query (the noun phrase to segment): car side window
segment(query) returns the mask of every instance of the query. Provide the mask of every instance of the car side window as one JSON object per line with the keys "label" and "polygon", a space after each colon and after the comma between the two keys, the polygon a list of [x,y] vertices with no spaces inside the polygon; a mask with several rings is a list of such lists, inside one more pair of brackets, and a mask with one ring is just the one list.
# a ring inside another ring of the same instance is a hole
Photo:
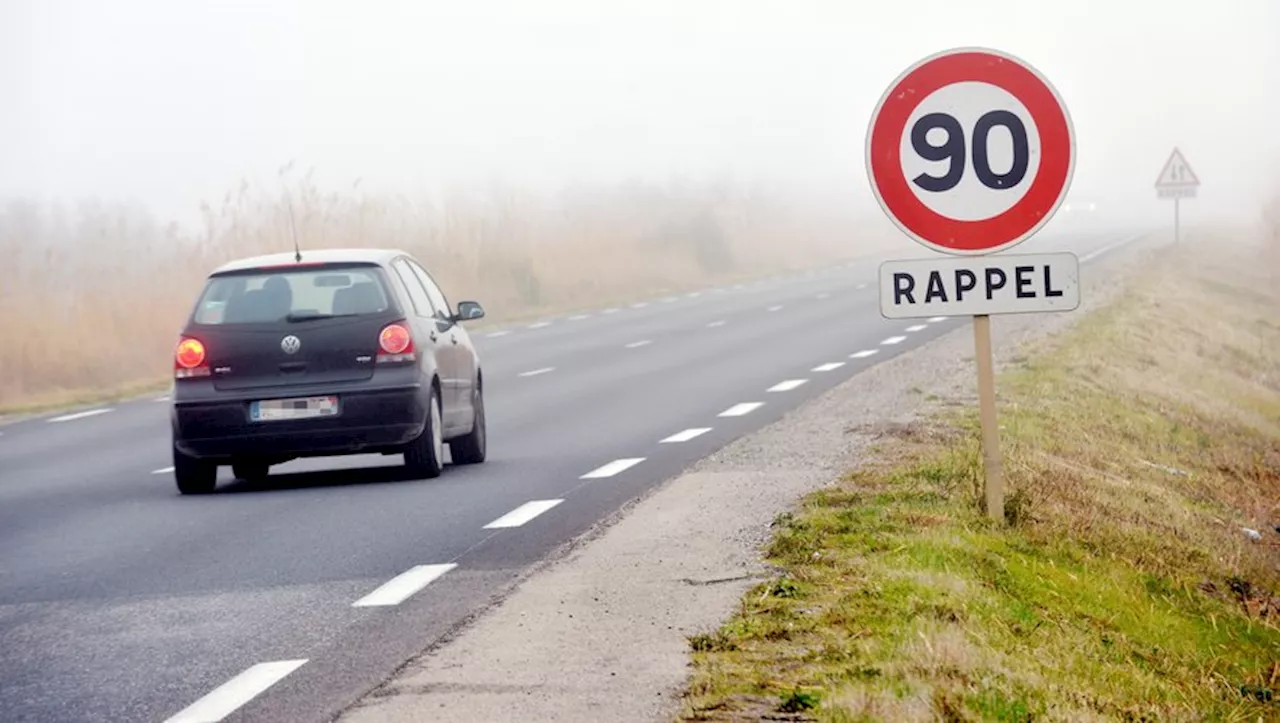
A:
{"label": "car side window", "polygon": [[404,260],[398,259],[391,264],[393,268],[407,289],[412,303],[418,316],[425,317],[434,317],[435,313],[431,300],[424,287]]}
{"label": "car side window", "polygon": [[437,313],[447,317],[451,315],[452,310],[443,292],[430,274],[417,263],[410,262],[410,266],[425,288]]}

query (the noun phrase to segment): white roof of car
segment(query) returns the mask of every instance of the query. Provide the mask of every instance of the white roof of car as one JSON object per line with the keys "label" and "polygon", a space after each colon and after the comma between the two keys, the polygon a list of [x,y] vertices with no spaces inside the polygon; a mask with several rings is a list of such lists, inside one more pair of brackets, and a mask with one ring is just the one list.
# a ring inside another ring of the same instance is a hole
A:
{"label": "white roof of car", "polygon": [[321,263],[368,263],[385,264],[399,256],[410,256],[407,252],[395,249],[342,248],[331,249],[302,250],[300,264],[296,259],[295,251],[239,259],[228,262],[218,267],[211,274],[265,267],[283,267]]}

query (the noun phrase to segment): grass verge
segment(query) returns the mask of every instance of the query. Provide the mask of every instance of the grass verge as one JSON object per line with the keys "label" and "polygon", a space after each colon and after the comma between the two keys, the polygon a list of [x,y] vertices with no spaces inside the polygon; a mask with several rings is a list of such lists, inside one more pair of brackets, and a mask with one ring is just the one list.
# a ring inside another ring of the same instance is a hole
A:
{"label": "grass verge", "polygon": [[[1037,343],[998,383],[1007,484],[1006,527],[993,527],[978,508],[982,472],[975,413],[953,411],[896,431],[867,464],[778,518],[767,556],[779,575],[747,593],[738,612],[716,631],[691,638],[694,666],[682,719],[951,720],[1280,720],[1280,487],[1280,291],[1273,281],[1278,249],[1223,247],[1197,253],[1187,245],[1136,278],[1118,303],[1088,316],[1062,336]],[[1241,528],[1261,533],[1255,542]]]}

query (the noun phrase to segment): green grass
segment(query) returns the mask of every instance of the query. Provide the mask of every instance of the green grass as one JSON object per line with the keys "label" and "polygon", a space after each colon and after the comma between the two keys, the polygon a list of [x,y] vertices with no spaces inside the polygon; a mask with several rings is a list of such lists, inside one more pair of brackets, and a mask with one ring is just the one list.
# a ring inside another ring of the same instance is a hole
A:
{"label": "green grass", "polygon": [[[1280,518],[1280,333],[1260,340],[1269,354],[1247,356],[1225,352],[1280,306],[1280,294],[1237,294],[1221,280],[1250,273],[1238,260],[1173,258],[1149,268],[1117,305],[1089,316],[1065,335],[1034,348],[999,380],[1007,483],[1006,525],[994,525],[979,510],[982,468],[974,414],[964,409],[903,431],[867,465],[804,499],[796,511],[779,516],[766,558],[782,572],[744,595],[740,612],[692,644],[694,667],[682,719],[715,720],[787,716],[829,721],[971,720],[1280,721],[1280,538],[1262,523]],[[1247,542],[1239,527],[1263,528],[1272,545]]]}

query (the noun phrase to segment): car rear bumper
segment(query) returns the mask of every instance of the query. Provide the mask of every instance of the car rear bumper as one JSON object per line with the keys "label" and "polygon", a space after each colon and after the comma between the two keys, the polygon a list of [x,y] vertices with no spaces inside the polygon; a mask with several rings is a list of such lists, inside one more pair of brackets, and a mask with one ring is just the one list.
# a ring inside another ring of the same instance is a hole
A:
{"label": "car rear bumper", "polygon": [[186,455],[202,458],[227,459],[234,457],[271,457],[282,458],[335,455],[382,451],[408,443],[421,434],[426,420],[426,401],[419,385],[339,393],[339,414],[332,417],[298,420],[259,422],[250,421],[249,409],[250,401],[241,399],[221,401],[208,400],[174,403],[172,417],[175,446]]}

